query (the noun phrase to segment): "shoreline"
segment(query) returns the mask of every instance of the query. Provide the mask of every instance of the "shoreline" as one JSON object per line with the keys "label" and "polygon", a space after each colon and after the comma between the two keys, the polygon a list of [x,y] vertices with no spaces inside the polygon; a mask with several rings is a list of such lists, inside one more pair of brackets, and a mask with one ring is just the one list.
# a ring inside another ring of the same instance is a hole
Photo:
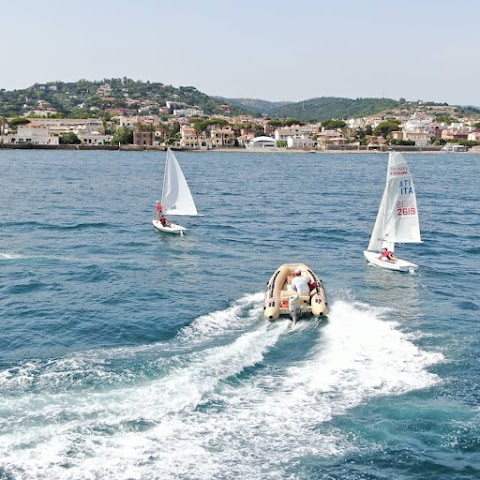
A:
{"label": "shoreline", "polygon": [[[365,146],[361,148],[356,147],[348,148],[344,147],[340,148],[318,149],[307,150],[299,149],[275,148],[262,148],[226,147],[218,147],[211,149],[191,149],[171,147],[173,151],[181,152],[200,153],[255,153],[276,154],[291,153],[326,154],[370,154],[387,153],[394,151],[405,153],[420,153],[424,154],[435,153],[446,153],[451,154],[455,153],[470,154],[480,154],[480,150],[472,149],[462,152],[447,152],[442,150],[442,147],[415,147],[407,146],[385,147],[382,146],[371,148]],[[6,144],[0,143],[0,150],[55,150],[78,151],[116,151],[139,152],[151,151],[166,152],[167,148],[163,146],[139,145],[71,145],[71,144],[59,145]]]}

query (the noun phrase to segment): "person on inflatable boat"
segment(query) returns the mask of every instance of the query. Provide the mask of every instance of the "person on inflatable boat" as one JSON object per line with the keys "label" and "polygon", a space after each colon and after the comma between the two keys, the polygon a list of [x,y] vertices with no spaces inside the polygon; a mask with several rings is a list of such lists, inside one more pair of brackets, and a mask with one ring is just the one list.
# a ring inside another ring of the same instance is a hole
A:
{"label": "person on inflatable boat", "polygon": [[294,277],[292,280],[291,285],[292,289],[296,291],[300,295],[305,295],[310,293],[309,278],[303,275],[300,268],[296,268],[294,271]]}

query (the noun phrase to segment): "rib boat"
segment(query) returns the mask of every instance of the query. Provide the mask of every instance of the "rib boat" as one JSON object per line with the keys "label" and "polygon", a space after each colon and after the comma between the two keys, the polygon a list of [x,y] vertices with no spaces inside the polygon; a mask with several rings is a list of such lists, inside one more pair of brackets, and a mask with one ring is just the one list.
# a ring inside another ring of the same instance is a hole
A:
{"label": "rib boat", "polygon": [[[329,310],[325,291],[322,280],[306,265],[302,263],[291,263],[287,264],[283,264],[273,273],[268,282],[265,290],[264,305],[264,317],[269,320],[274,320],[282,316],[289,316],[295,324],[298,318],[312,315],[316,317],[322,317],[327,315]],[[295,272],[300,269],[301,276],[308,277],[309,293],[299,293],[295,288],[294,283]]]}

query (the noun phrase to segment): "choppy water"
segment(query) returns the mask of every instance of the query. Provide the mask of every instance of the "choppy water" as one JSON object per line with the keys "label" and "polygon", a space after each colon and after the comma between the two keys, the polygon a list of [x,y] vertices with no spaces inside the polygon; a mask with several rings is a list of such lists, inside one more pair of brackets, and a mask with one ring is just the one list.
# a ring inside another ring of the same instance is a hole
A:
{"label": "choppy water", "polygon": [[[415,275],[384,271],[366,265],[362,253],[368,242],[385,181],[387,154],[303,154],[177,153],[203,217],[181,219],[189,230],[184,238],[162,236],[150,225],[163,174],[165,153],[0,151],[1,184],[0,197],[0,479],[449,479],[480,479],[479,343],[480,227],[477,180],[480,172],[479,155],[406,155],[415,179],[424,244],[399,246],[398,253],[421,266]],[[286,319],[269,324],[262,317],[262,290],[273,270],[286,261],[305,261],[324,279],[332,310],[328,320],[298,323],[294,329]]]}

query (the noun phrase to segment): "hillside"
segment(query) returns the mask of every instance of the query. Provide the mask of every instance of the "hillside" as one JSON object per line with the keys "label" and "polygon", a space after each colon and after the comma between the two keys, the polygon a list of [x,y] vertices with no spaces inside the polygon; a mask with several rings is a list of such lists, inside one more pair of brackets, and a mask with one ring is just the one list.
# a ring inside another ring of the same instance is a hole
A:
{"label": "hillside", "polygon": [[235,98],[213,97],[219,100],[230,105],[235,106],[250,113],[254,115],[262,116],[269,115],[275,110],[284,106],[292,104],[292,102],[283,101],[281,102],[272,102],[258,99],[246,98]]}
{"label": "hillside", "polygon": [[[24,114],[31,110],[39,109],[48,110],[52,109],[67,117],[102,116],[107,109],[125,109],[130,113],[158,114],[160,108],[165,107],[166,101],[181,103],[191,106],[197,106],[208,115],[224,113],[221,107],[222,102],[199,91],[194,87],[190,86],[177,88],[160,83],[144,82],[124,78],[122,79],[105,79],[101,81],[93,81],[81,80],[77,82],[67,83],[58,81],[45,84],[36,84],[26,89],[10,91],[0,90],[0,116],[15,116]],[[240,113],[244,111],[232,107],[232,113]]]}
{"label": "hillside", "polygon": [[[173,113],[173,107],[168,110],[165,102],[175,102],[178,106],[197,106],[208,116],[226,114],[231,116],[248,113],[253,115],[274,118],[297,118],[303,121],[355,118],[376,115],[389,115],[393,116],[421,111],[438,115],[449,115],[453,117],[475,116],[480,114],[479,107],[462,107],[440,104],[380,98],[360,98],[354,99],[331,97],[314,98],[295,103],[289,102],[271,102],[258,99],[211,97],[190,86],[175,87],[161,83],[136,81],[124,77],[116,79],[105,79],[101,81],[51,82],[44,84],[36,84],[26,89],[9,91],[0,90],[0,116],[7,117],[25,115],[32,111],[41,110],[45,113],[72,118],[104,117],[107,112],[121,111],[129,115],[167,115]],[[225,103],[229,105],[229,111],[222,107]]]}
{"label": "hillside", "polygon": [[358,99],[354,99],[331,97],[321,97],[307,100],[300,102],[278,107],[270,113],[279,118],[283,117],[298,118],[304,121],[311,119],[322,121],[330,119],[339,119],[354,118],[374,115],[392,109],[398,108],[400,104],[398,101],[390,99],[362,98]]}
{"label": "hillside", "polygon": [[437,115],[449,115],[453,117],[468,116],[475,116],[480,114],[480,107],[470,107],[450,106],[445,103],[441,104],[420,102],[408,102],[404,100],[397,100],[381,98],[359,98],[355,99],[332,97],[321,97],[294,103],[288,102],[269,102],[261,100],[243,99],[222,99],[228,103],[258,114],[275,118],[297,118],[303,121],[315,120],[320,121],[332,119],[339,119],[356,118],[375,115],[388,115],[392,116],[410,114],[414,112],[422,111]]}

